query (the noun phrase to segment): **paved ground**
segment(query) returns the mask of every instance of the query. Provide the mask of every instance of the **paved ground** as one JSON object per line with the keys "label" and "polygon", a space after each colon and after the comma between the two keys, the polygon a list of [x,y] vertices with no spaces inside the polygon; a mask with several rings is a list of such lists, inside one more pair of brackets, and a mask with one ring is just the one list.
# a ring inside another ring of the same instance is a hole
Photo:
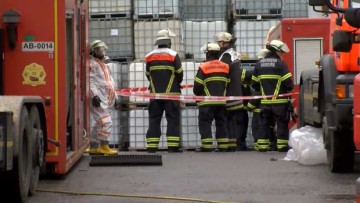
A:
{"label": "paved ground", "polygon": [[[40,180],[38,190],[48,190],[95,193],[106,193],[128,195],[159,196],[189,198],[202,200],[211,200],[215,201],[261,203],[259,202],[293,203],[340,202],[354,202],[355,194],[355,181],[360,174],[360,170],[356,169],[354,173],[348,174],[334,174],[329,172],[326,165],[304,166],[292,161],[284,161],[285,153],[271,152],[263,153],[253,152],[217,153],[208,153],[186,152],[179,154],[169,154],[165,152],[161,152],[163,160],[163,166],[127,167],[123,166],[105,167],[89,167],[90,157],[84,157],[69,174],[61,179]],[[98,195],[77,195],[37,192],[35,196],[31,197],[28,202],[32,203],[45,202],[74,202],[78,203],[83,202],[184,202],[186,200],[179,201],[152,199],[113,197]],[[140,154],[142,152],[131,152]]]}

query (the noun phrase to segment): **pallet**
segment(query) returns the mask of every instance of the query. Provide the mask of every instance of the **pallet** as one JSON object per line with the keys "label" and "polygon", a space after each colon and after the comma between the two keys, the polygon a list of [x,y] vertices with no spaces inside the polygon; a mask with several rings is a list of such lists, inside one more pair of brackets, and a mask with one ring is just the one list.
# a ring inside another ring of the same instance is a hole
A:
{"label": "pallet", "polygon": [[124,103],[121,105],[121,109],[124,110],[133,110],[139,108],[147,108],[148,106],[148,102],[141,103],[129,102],[128,103]]}
{"label": "pallet", "polygon": [[280,19],[282,18],[282,14],[249,14],[241,15],[235,14],[234,17],[234,19],[249,20],[263,20],[276,19]]}
{"label": "pallet", "polygon": [[133,61],[133,57],[131,56],[125,56],[127,57],[121,56],[109,56],[110,60],[110,62],[114,61],[115,62],[121,62],[121,63],[125,62],[129,62]]}
{"label": "pallet", "polygon": [[131,19],[131,13],[129,12],[121,12],[117,13],[94,13],[90,14],[90,20],[111,20],[121,18],[127,19]]}
{"label": "pallet", "polygon": [[180,18],[179,14],[175,13],[164,13],[162,14],[134,14],[133,17],[134,20],[149,19],[178,19]]}

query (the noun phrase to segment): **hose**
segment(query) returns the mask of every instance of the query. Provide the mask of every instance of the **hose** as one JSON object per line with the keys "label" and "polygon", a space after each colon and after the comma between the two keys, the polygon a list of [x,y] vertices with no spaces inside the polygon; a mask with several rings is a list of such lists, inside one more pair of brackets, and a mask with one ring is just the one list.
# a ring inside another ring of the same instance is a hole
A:
{"label": "hose", "polygon": [[120,194],[107,193],[89,192],[74,192],[70,191],[54,190],[37,189],[36,191],[40,192],[53,193],[65,194],[72,195],[79,195],[98,196],[107,196],[118,197],[135,198],[154,199],[172,200],[176,200],[194,202],[214,203],[230,203],[232,202],[218,201],[208,200],[192,198],[171,197],[167,196],[156,196],[140,195]]}

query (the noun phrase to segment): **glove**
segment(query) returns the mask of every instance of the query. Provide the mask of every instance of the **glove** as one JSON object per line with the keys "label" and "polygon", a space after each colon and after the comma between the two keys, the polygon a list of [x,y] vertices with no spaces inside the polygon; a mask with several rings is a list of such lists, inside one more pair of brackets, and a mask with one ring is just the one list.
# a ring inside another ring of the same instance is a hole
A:
{"label": "glove", "polygon": [[100,99],[98,96],[94,96],[92,99],[92,105],[95,107],[100,107],[101,100]]}
{"label": "glove", "polygon": [[115,108],[116,109],[120,109],[121,108],[121,104],[122,102],[121,97],[119,97],[115,99],[114,109]]}
{"label": "glove", "polygon": [[296,122],[297,122],[297,116],[291,103],[290,101],[288,104],[288,110],[290,114],[293,121]]}

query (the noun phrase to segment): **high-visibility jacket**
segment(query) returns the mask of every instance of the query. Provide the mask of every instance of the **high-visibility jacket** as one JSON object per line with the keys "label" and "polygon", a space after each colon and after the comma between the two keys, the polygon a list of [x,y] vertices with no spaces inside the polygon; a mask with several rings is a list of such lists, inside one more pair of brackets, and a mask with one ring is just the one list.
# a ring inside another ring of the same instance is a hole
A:
{"label": "high-visibility jacket", "polygon": [[275,53],[270,52],[265,58],[256,63],[255,69],[252,78],[252,82],[253,82],[252,86],[256,91],[260,91],[263,96],[275,95],[271,98],[265,98],[261,100],[261,104],[282,104],[288,102],[288,98],[281,97],[277,97],[277,95],[292,92],[293,88],[292,74],[290,72],[286,63],[281,60],[279,56]]}
{"label": "high-visibility jacket", "polygon": [[[227,87],[227,91],[226,95],[229,96],[244,96],[243,87],[242,87],[245,83],[245,81],[248,81],[250,77],[251,79],[251,74],[246,69],[242,68],[241,69],[241,64],[240,60],[235,60],[230,66],[230,70],[229,74],[230,82]],[[227,110],[236,110],[244,108],[243,104],[243,100],[230,100],[226,102]]]}
{"label": "high-visibility jacket", "polygon": [[[219,60],[224,62],[228,64],[229,66],[230,64],[229,62],[230,61],[232,62],[233,62],[240,59],[240,57],[239,53],[238,53],[232,48],[228,48],[230,49],[225,50],[221,55],[219,58]],[[225,58],[229,58],[229,59],[225,59]],[[228,60],[229,60],[229,61],[226,61]]]}
{"label": "high-visibility jacket", "polygon": [[[213,61],[208,61],[200,65],[195,79],[193,91],[195,95],[200,96],[226,96],[226,88],[229,82],[229,65],[218,60],[211,60]],[[199,106],[206,105],[225,105],[226,101],[201,101],[197,103]]]}
{"label": "high-visibility jacket", "polygon": [[178,96],[181,92],[181,87],[180,85],[183,79],[183,71],[180,58],[176,52],[168,48],[157,48],[146,55],[145,59],[146,61],[146,70],[145,74],[150,82],[150,92],[154,93],[177,94]]}

